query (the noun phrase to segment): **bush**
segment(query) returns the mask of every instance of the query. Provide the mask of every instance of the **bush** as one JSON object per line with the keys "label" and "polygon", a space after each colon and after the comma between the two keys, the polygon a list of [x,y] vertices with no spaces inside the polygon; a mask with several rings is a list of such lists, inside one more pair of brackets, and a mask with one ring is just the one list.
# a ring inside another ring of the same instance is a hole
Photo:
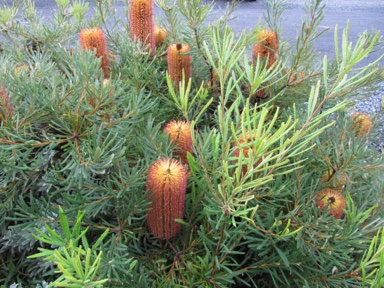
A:
{"label": "bush", "polygon": [[[203,5],[200,0],[156,1],[162,12],[158,22],[163,35],[154,52],[153,37],[143,34],[139,24],[155,26],[149,12],[135,22],[115,19],[113,13],[114,1],[97,1],[92,18],[85,18],[89,7],[81,1],[56,0],[58,6],[51,24],[37,16],[32,1],[0,9],[0,25],[3,38],[0,65],[0,120],[1,271],[0,282],[12,287],[262,287],[383,287],[384,272],[383,201],[384,184],[382,155],[369,144],[375,141],[375,127],[381,123],[380,115],[352,117],[354,99],[368,95],[384,77],[379,57],[374,63],[360,64],[366,56],[382,48],[379,32],[363,32],[355,44],[349,44],[347,26],[341,37],[335,32],[335,59],[322,58],[314,49],[314,41],[322,32],[319,28],[325,10],[320,0],[309,0],[303,24],[294,45],[281,38],[281,19],[285,6],[278,0],[269,0],[265,26],[256,26],[253,31],[236,35],[227,24],[236,5],[232,3],[220,19],[208,23],[211,4]],[[130,19],[136,16],[143,8],[128,13]],[[172,44],[172,51],[166,58],[167,46]]]}

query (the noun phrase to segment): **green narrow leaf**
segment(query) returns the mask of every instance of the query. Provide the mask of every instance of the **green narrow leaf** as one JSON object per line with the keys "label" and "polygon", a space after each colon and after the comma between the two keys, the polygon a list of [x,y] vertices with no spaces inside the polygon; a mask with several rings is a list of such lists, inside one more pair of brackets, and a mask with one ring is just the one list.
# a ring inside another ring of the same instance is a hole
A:
{"label": "green narrow leaf", "polygon": [[98,255],[94,261],[89,271],[92,272],[91,277],[92,278],[96,277],[98,275],[96,275],[98,271],[100,263],[101,263],[103,253],[102,252],[101,250]]}
{"label": "green narrow leaf", "polygon": [[81,228],[81,224],[82,220],[85,215],[86,211],[81,211],[83,212],[78,211],[78,212],[75,225],[73,228],[72,237],[77,237],[77,241],[76,239],[77,242],[79,238],[78,235],[80,235]]}
{"label": "green narrow leaf", "polygon": [[108,234],[109,233],[109,229],[106,229],[103,233],[92,246],[92,249],[97,249],[101,243],[105,238]]}
{"label": "green narrow leaf", "polygon": [[90,265],[91,256],[92,252],[90,248],[89,247],[86,251],[85,264],[84,270],[85,274],[85,276],[84,280],[89,279],[90,279],[90,274],[92,273],[92,269],[89,268],[91,268]]}
{"label": "green narrow leaf", "polygon": [[316,85],[316,86],[311,88],[311,91],[310,96],[308,100],[308,109],[307,114],[309,119],[314,112],[317,107],[317,100],[319,95],[320,89],[320,80],[319,80]]}
{"label": "green narrow leaf", "polygon": [[71,234],[67,217],[65,215],[63,210],[61,206],[59,206],[59,213],[60,221],[63,232],[64,235],[68,242],[72,237],[72,234]]}
{"label": "green narrow leaf", "polygon": [[324,87],[327,94],[328,88],[328,62],[326,54],[323,59],[323,77]]}
{"label": "green narrow leaf", "polygon": [[74,257],[70,260],[72,260],[73,267],[77,275],[77,277],[78,279],[83,281],[86,280],[82,264],[82,261],[79,254],[75,253]]}
{"label": "green narrow leaf", "polygon": [[44,242],[54,245],[61,246],[65,245],[65,243],[66,241],[57,233],[47,225],[45,225],[45,227],[52,238],[51,237],[51,242]]}
{"label": "green narrow leaf", "polygon": [[286,267],[289,267],[290,265],[290,264],[286,256],[278,247],[274,246],[275,250],[276,250],[283,261]]}

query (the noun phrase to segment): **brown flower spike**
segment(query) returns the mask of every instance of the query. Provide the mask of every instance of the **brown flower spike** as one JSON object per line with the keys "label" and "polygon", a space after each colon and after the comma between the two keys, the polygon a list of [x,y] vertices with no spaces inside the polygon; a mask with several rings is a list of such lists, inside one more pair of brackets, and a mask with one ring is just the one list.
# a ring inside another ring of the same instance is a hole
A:
{"label": "brown flower spike", "polygon": [[187,182],[187,170],[181,163],[173,159],[163,158],[156,161],[149,169],[146,187],[149,192],[147,198],[151,203],[147,215],[147,221],[149,229],[152,234],[160,239],[169,239],[177,235],[181,229],[181,224],[175,221],[177,219],[182,219],[184,215],[185,198]]}
{"label": "brown flower spike", "polygon": [[278,39],[277,32],[266,29],[267,30],[262,30],[259,32],[258,39],[258,43],[254,45],[252,52],[252,61],[255,65],[255,61],[256,63],[258,57],[260,57],[262,61],[263,60],[268,58],[267,69],[269,69],[275,62],[277,57],[276,56],[278,52],[279,47],[278,43]]}
{"label": "brown flower spike", "polygon": [[154,5],[153,0],[130,0],[129,18],[130,20],[130,32],[131,38],[139,41],[148,45],[151,55],[153,55],[155,51],[156,45],[156,41],[154,33],[154,22],[153,18],[154,12]]}
{"label": "brown flower spike", "polygon": [[339,192],[333,189],[325,189],[321,191],[320,191],[317,196],[315,202],[316,200],[316,206],[321,210],[323,210],[327,208],[327,210],[334,218],[339,219],[343,216],[343,210],[346,209],[346,202],[344,196]]}
{"label": "brown flower spike", "polygon": [[360,136],[362,137],[368,134],[369,134],[373,127],[372,121],[370,116],[368,114],[361,112],[356,112],[351,115],[353,121],[352,130],[355,130],[356,134],[356,136]]}
{"label": "brown flower spike", "polygon": [[166,124],[164,128],[164,132],[169,136],[172,142],[176,145],[175,154],[179,156],[183,164],[188,164],[187,156],[187,152],[193,154],[192,140],[190,126],[188,122],[180,120],[176,121],[177,120],[172,120]]}
{"label": "brown flower spike", "polygon": [[108,51],[106,39],[104,34],[102,30],[97,27],[93,27],[95,28],[83,29],[80,32],[80,42],[82,50],[88,50],[95,51],[97,57],[101,58],[101,67],[104,73],[104,78],[109,78],[110,74],[110,62],[108,58],[109,53]]}
{"label": "brown flower spike", "polygon": [[187,53],[191,51],[189,45],[180,43],[175,44],[171,44],[168,48],[167,54],[168,72],[170,78],[174,84],[178,87],[179,83],[183,78],[183,72],[185,75],[185,80],[187,84],[191,76],[192,70],[191,66],[192,60],[192,56]]}

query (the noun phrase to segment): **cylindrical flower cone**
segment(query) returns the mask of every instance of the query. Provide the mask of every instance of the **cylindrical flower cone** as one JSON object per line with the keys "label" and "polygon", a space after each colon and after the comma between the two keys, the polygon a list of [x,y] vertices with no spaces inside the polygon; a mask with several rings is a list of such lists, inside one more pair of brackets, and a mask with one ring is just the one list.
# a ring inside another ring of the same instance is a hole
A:
{"label": "cylindrical flower cone", "polygon": [[175,150],[175,154],[179,156],[183,164],[188,164],[187,156],[187,152],[192,154],[193,152],[191,132],[189,123],[185,121],[179,120],[178,121],[172,120],[165,125],[164,129],[165,133],[169,136],[172,142],[176,145]]}
{"label": "cylindrical flower cone", "polygon": [[278,42],[278,37],[276,32],[268,29],[259,32],[258,39],[259,43],[255,44],[252,51],[252,62],[254,63],[256,62],[258,57],[260,57],[262,61],[268,59],[267,68],[269,69],[275,62],[277,58],[276,56],[278,52],[279,47]]}
{"label": "cylindrical flower cone", "polygon": [[[278,37],[276,32],[267,29],[259,31],[258,38],[257,36],[258,42],[253,46],[252,53],[252,61],[253,65],[256,65],[257,60],[259,57],[261,61],[265,63],[266,61],[266,69],[270,69],[276,61],[279,48],[278,41]],[[261,85],[260,87],[253,96],[260,98],[266,98],[268,95],[264,85]]]}
{"label": "cylindrical flower cone", "polygon": [[356,112],[351,115],[353,121],[352,130],[356,131],[356,136],[358,136],[362,137],[368,134],[369,134],[373,127],[373,124],[371,118],[368,114],[361,112]]}
{"label": "cylindrical flower cone", "polygon": [[177,43],[175,44],[171,44],[168,48],[167,55],[168,69],[168,73],[173,83],[178,87],[179,83],[183,78],[183,74],[184,72],[186,84],[191,76],[192,70],[191,62],[192,64],[192,56],[187,54],[190,52],[190,47],[186,44]]}
{"label": "cylindrical flower cone", "polygon": [[185,198],[187,182],[187,170],[181,163],[176,160],[163,158],[156,161],[149,169],[146,186],[147,190],[149,191],[147,199],[151,202],[147,215],[147,221],[149,229],[152,234],[160,239],[169,239],[177,235],[181,229],[181,224],[175,221],[177,219],[182,219],[184,215]]}
{"label": "cylindrical flower cone", "polygon": [[154,7],[153,0],[130,0],[129,18],[130,22],[130,33],[132,38],[137,40],[148,45],[151,55],[153,55],[155,51],[156,45],[156,41],[154,33],[154,22],[153,18],[154,12]]}
{"label": "cylindrical flower cone", "polygon": [[96,57],[101,58],[101,67],[104,73],[104,78],[109,78],[110,74],[110,62],[108,58],[109,53],[108,51],[106,39],[103,31],[97,27],[93,27],[95,28],[83,29],[80,32],[80,40],[81,48],[85,50],[89,50],[94,51],[95,49]]}

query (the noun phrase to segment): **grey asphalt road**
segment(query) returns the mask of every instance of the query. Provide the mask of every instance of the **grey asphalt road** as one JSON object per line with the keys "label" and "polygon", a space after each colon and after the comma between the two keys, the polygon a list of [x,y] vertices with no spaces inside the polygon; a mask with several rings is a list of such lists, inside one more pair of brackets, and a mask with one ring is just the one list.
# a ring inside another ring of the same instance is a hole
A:
{"label": "grey asphalt road", "polygon": [[[350,20],[350,41],[355,43],[358,37],[363,31],[372,29],[384,31],[384,0],[323,0],[322,3],[325,4],[325,17],[322,23],[321,29],[330,29],[317,39],[316,45],[319,52],[330,56],[334,56],[334,30],[337,24],[339,35]],[[254,2],[241,2],[235,14],[238,17],[230,23],[238,31],[254,27],[267,8],[266,0],[258,0]],[[305,0],[286,0],[286,9],[283,14],[283,36],[286,40],[295,41],[297,32],[300,28],[305,14],[304,7]],[[216,13],[224,9],[223,4],[228,2],[220,0]]]}

